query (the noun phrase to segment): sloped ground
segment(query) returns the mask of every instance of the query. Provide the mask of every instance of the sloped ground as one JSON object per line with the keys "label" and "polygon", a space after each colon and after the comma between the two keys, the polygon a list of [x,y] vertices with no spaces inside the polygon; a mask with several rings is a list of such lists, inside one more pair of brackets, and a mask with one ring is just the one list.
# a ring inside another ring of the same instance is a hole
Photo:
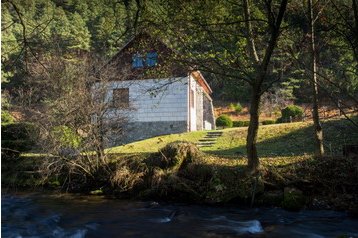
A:
{"label": "sloped ground", "polygon": [[[314,150],[313,143],[313,133],[312,122],[297,122],[295,123],[289,123],[260,126],[258,137],[258,151],[260,157],[295,156],[308,154],[312,154]],[[349,122],[342,119],[340,120],[330,120],[323,122],[323,126],[325,141],[325,147],[327,155],[334,155],[341,154],[342,146],[348,144],[358,144],[358,129]],[[110,153],[149,153],[156,152],[162,147],[168,143],[175,141],[184,141],[197,143],[208,133],[204,131],[195,132],[169,135],[156,137],[122,146],[111,148],[107,150]],[[217,138],[216,143],[209,147],[204,147],[200,149],[205,152],[223,157],[243,157],[246,153],[245,144],[246,142],[247,128],[229,128],[231,129],[218,130],[215,132],[224,132],[221,136]]]}

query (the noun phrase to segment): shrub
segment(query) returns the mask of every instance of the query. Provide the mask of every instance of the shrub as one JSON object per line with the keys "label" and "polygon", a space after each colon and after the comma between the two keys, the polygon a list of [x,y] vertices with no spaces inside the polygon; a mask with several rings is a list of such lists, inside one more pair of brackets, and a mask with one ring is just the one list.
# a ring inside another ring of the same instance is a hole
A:
{"label": "shrub", "polygon": [[282,117],[278,118],[277,118],[276,122],[277,124],[281,123],[285,123],[284,122],[283,120]]}
{"label": "shrub", "polygon": [[233,127],[245,127],[249,126],[249,121],[233,121]]}
{"label": "shrub", "polygon": [[230,105],[230,109],[236,112],[236,113],[240,113],[241,112],[243,108],[241,104],[239,103],[235,104],[231,103]]}
{"label": "shrub", "polygon": [[7,111],[6,110],[2,110],[1,113],[1,122],[2,124],[9,123],[14,123],[14,119],[12,115]]}
{"label": "shrub", "polygon": [[301,107],[294,105],[290,105],[285,108],[281,110],[281,114],[282,116],[276,121],[279,123],[286,122],[290,122],[292,118],[292,120],[298,120],[302,119],[303,115],[303,110]]}
{"label": "shrub", "polygon": [[274,120],[264,120],[263,122],[262,120],[262,125],[267,125],[274,124],[277,122]]}
{"label": "shrub", "polygon": [[232,127],[233,125],[233,123],[231,119],[228,115],[223,115],[219,116],[216,120],[216,126],[225,128],[226,127]]}
{"label": "shrub", "polygon": [[2,130],[1,133],[2,139],[1,144],[2,148],[6,148],[15,150],[23,152],[24,151],[29,151],[35,146],[37,138],[37,133],[36,129],[34,125],[30,123],[26,123],[22,122],[23,123],[15,123],[5,124],[1,125]]}
{"label": "shrub", "polygon": [[61,146],[66,147],[74,148],[78,148],[80,145],[81,141],[81,137],[77,135],[75,131],[69,127],[65,126],[58,126],[53,129],[53,133],[56,138],[61,144]]}

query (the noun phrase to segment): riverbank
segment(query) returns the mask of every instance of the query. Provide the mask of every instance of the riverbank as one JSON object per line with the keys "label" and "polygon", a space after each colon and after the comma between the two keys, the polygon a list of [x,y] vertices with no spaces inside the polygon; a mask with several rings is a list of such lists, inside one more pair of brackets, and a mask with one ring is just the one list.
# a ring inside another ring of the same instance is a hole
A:
{"label": "riverbank", "polygon": [[[90,175],[71,170],[67,165],[82,158],[62,159],[58,157],[46,158],[42,156],[22,156],[18,158],[2,159],[2,188],[15,188],[20,189],[38,186],[48,189],[60,189],[65,191],[107,196],[128,199],[187,202],[191,203],[224,204],[232,203],[244,206],[279,206],[289,210],[298,210],[303,208],[349,210],[353,215],[358,213],[358,159],[354,157],[343,157],[336,155],[329,156],[322,158],[314,158],[303,146],[310,142],[306,140],[310,124],[288,124],[262,127],[261,133],[271,135],[265,140],[259,140],[261,146],[265,145],[266,156],[262,155],[260,160],[261,164],[260,173],[256,176],[247,175],[245,167],[247,162],[246,158],[234,152],[243,146],[231,142],[231,149],[226,142],[228,137],[224,135],[239,135],[238,141],[242,141],[242,129],[236,130],[231,129],[223,131],[223,136],[212,152],[199,150],[192,142],[170,142],[169,139],[163,138],[167,145],[161,148],[159,152],[146,152],[131,154],[108,153],[105,163],[95,169]],[[335,136],[336,144],[334,148],[339,148],[341,141],[336,138],[346,138],[350,132],[350,139],[354,141],[357,135],[349,131],[349,126],[341,121],[334,121],[327,124],[331,129],[326,131],[327,141],[333,141],[330,135]],[[44,160],[49,165],[55,162],[59,164],[58,169],[49,176],[44,173]],[[150,150],[154,148],[149,144],[158,139],[140,142],[131,148],[146,148],[139,143],[146,144]],[[294,154],[288,155],[289,148],[297,148],[292,150]],[[224,145],[228,146],[217,153]],[[282,149],[285,144],[287,149]],[[229,152],[233,154],[224,154]]]}
{"label": "riverbank", "polygon": [[19,189],[40,186],[46,189],[58,189],[88,194],[112,196],[119,198],[131,199],[168,201],[215,204],[233,203],[245,206],[278,206],[291,210],[298,210],[303,208],[348,210],[356,215],[358,210],[358,160],[354,158],[333,157],[315,158],[311,156],[270,158],[261,158],[261,166],[260,175],[253,177],[247,174],[245,169],[246,159],[234,159],[209,156],[199,151],[192,143],[171,143],[159,153],[145,156],[124,156],[119,160],[113,160],[108,165],[110,171],[99,173],[97,178],[85,178],[81,175],[72,174],[71,182],[66,181],[68,174],[60,174],[56,177],[44,179],[38,170],[42,157],[22,157],[12,161],[13,164],[3,161],[2,183],[3,188],[10,187]]}

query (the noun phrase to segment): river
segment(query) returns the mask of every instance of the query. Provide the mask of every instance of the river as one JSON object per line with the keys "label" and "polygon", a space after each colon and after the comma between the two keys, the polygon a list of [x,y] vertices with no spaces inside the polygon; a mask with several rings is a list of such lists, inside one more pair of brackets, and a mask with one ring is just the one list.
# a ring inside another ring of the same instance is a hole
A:
{"label": "river", "polygon": [[344,213],[332,211],[316,211],[306,210],[299,212],[290,212],[277,208],[266,208],[246,209],[233,206],[212,206],[177,204],[108,199],[92,196],[57,195],[40,193],[12,193],[10,194],[2,194],[1,204],[2,210],[2,237],[80,237],[171,237],[175,238],[184,237],[301,237],[358,237],[358,220],[351,218]]}

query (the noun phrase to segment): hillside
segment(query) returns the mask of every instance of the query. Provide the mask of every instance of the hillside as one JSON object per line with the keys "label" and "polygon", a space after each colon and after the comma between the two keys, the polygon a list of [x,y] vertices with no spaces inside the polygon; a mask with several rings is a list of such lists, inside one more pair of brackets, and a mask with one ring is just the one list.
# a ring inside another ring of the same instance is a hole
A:
{"label": "hillside", "polygon": [[[312,122],[297,122],[295,123],[289,123],[261,126],[259,130],[258,141],[258,148],[259,156],[264,157],[287,156],[301,155],[308,154],[312,154],[314,149],[312,141],[313,135]],[[328,155],[333,154],[341,154],[342,146],[346,144],[358,143],[358,130],[346,120],[340,120],[329,120],[323,122],[326,152]],[[202,131],[187,133],[161,136],[128,144],[123,146],[114,147],[107,150],[110,153],[145,153],[156,152],[170,142],[179,141],[197,142],[208,132]],[[245,156],[245,145],[247,128],[233,128],[221,130],[216,130],[223,132],[222,136],[218,138],[216,144],[211,147],[203,147],[201,150],[208,153],[226,157],[241,156]]]}

